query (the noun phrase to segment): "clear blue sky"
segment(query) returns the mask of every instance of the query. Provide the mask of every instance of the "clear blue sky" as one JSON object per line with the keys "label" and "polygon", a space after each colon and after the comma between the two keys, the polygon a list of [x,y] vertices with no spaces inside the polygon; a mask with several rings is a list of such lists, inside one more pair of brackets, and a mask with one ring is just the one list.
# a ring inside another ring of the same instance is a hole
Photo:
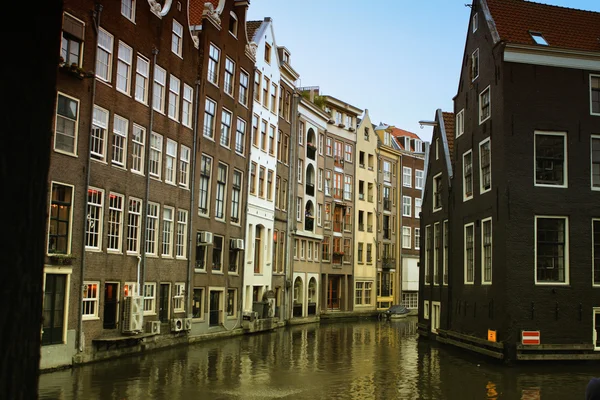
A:
{"label": "clear blue sky", "polygon": [[[248,13],[248,20],[261,20],[265,17],[273,18],[277,45],[287,47],[291,53],[291,64],[301,76],[299,84],[303,86],[320,86],[322,93],[331,95],[362,109],[368,108],[373,123],[384,122],[416,133],[426,140],[431,138],[431,127],[419,128],[418,120],[434,118],[435,109],[453,110],[452,99],[456,93],[470,10],[466,5],[470,0],[252,0]],[[537,2],[600,12],[600,0],[539,0]]]}

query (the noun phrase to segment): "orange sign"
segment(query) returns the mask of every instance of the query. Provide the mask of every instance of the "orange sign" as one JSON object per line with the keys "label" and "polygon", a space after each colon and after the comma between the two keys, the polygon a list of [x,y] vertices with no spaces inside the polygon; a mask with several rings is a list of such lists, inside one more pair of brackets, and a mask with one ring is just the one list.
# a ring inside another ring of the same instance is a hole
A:
{"label": "orange sign", "polygon": [[541,342],[540,337],[540,331],[522,331],[522,344],[525,345],[540,345]]}
{"label": "orange sign", "polygon": [[494,330],[488,330],[488,341],[495,342],[496,342],[496,331]]}

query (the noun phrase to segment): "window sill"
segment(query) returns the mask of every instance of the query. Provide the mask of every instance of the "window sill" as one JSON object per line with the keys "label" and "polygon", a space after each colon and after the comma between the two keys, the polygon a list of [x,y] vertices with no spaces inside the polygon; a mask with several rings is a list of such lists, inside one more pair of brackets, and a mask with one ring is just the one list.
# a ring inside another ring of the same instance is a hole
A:
{"label": "window sill", "polygon": [[535,285],[536,286],[556,286],[569,287],[571,283],[567,282],[537,282],[536,280]]}
{"label": "window sill", "polygon": [[54,152],[68,156],[76,158],[78,158],[78,155],[75,153],[71,153],[61,150],[54,148]]}
{"label": "window sill", "polygon": [[224,275],[224,272],[219,270],[211,270],[211,274],[216,275]]}
{"label": "window sill", "polygon": [[123,252],[118,250],[111,250],[107,249],[107,254],[116,255],[123,255]]}
{"label": "window sill", "polygon": [[194,273],[203,273],[203,274],[207,273],[207,271],[202,269],[194,269]]}
{"label": "window sill", "polygon": [[143,312],[143,316],[155,316],[157,315],[156,312]]}
{"label": "window sill", "polygon": [[111,166],[123,171],[127,172],[127,170],[126,166],[117,164],[113,162],[112,161]]}
{"label": "window sill", "polygon": [[103,251],[99,248],[95,248],[87,247],[85,249],[86,252],[99,253],[100,253]]}
{"label": "window sill", "polygon": [[540,187],[551,188],[564,189],[568,188],[568,185],[562,184],[564,185],[543,184],[540,184],[534,183],[534,187]]}
{"label": "window sill", "polygon": [[100,159],[96,158],[92,155],[90,155],[90,160],[97,163],[101,164],[108,165],[108,162],[104,159]]}
{"label": "window sill", "polygon": [[98,317],[89,317],[83,316],[82,319],[82,321],[98,321],[101,319]]}
{"label": "window sill", "polygon": [[130,98],[131,98],[131,93],[128,93],[122,90],[117,87],[116,90],[117,92]]}
{"label": "window sill", "polygon": [[110,88],[112,88],[112,85],[110,81],[107,81],[101,78],[96,75],[95,74],[95,79],[96,81],[101,83],[105,85]]}
{"label": "window sill", "polygon": [[148,102],[146,100],[145,102],[136,98],[135,97],[135,101],[147,107],[149,106]]}

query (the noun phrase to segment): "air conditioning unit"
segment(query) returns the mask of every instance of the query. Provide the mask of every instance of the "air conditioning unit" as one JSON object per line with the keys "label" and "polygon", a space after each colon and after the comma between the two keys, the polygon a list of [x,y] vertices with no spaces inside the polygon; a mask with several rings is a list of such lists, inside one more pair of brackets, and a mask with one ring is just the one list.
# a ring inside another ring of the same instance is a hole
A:
{"label": "air conditioning unit", "polygon": [[231,239],[230,245],[231,249],[236,250],[244,250],[244,240],[242,239]]}
{"label": "air conditioning unit", "polygon": [[179,332],[183,330],[184,328],[184,322],[182,318],[175,318],[171,319],[171,332]]}
{"label": "air conditioning unit", "polygon": [[159,334],[160,334],[160,328],[161,324],[160,321],[147,321],[146,324],[146,333]]}
{"label": "air conditioning unit", "polygon": [[209,245],[213,243],[213,236],[212,232],[202,231],[197,233],[197,245]]}
{"label": "air conditioning unit", "polygon": [[192,326],[192,318],[185,318],[184,321],[184,330],[189,331],[191,330]]}
{"label": "air conditioning unit", "polygon": [[125,333],[133,333],[142,332],[143,328],[143,296],[126,296],[124,299],[124,307],[123,320],[122,331]]}

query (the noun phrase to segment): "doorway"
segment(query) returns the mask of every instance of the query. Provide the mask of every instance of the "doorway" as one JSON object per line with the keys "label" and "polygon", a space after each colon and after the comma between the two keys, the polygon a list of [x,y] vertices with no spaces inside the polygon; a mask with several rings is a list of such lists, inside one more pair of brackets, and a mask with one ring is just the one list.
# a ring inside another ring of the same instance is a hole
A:
{"label": "doorway", "polygon": [[64,343],[63,338],[65,301],[66,295],[66,287],[67,275],[61,274],[46,274],[43,305],[43,322],[42,345],[60,344]]}
{"label": "doorway", "polygon": [[169,314],[170,284],[160,283],[159,304],[159,320],[163,323],[169,322]]}
{"label": "doorway", "polygon": [[599,351],[600,351],[600,308],[594,308],[593,311],[593,338],[594,350]]}
{"label": "doorway", "polygon": [[117,325],[118,305],[118,295],[119,291],[118,289],[119,283],[105,283],[104,292],[104,306],[103,329],[116,329]]}
{"label": "doorway", "polygon": [[327,295],[328,303],[327,308],[331,310],[339,310],[340,298],[339,300],[341,279],[339,276],[329,276],[328,286],[327,291]]}
{"label": "doorway", "polygon": [[221,314],[220,306],[220,300],[221,292],[217,291],[210,291],[209,304],[210,313],[209,318],[209,326],[216,326],[220,325],[220,312]]}

